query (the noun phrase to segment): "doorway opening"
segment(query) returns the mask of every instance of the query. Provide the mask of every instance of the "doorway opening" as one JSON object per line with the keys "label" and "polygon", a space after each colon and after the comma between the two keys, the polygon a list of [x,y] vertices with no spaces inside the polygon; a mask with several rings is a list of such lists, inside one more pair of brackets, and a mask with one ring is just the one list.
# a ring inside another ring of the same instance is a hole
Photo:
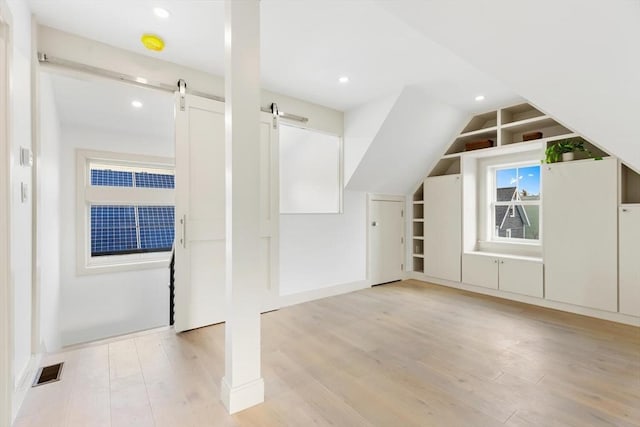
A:
{"label": "doorway opening", "polygon": [[84,74],[68,73],[48,68],[41,70],[39,77],[39,141],[36,148],[37,168],[35,181],[36,289],[39,305],[34,311],[39,327],[40,351],[49,352],[65,346],[168,325],[170,316],[169,265],[174,236],[174,96],[169,93]]}

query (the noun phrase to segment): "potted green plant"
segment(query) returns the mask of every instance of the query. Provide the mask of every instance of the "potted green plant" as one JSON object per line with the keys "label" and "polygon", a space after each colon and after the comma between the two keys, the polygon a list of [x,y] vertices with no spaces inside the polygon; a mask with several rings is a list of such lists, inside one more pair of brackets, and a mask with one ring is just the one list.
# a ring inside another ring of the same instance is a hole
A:
{"label": "potted green plant", "polygon": [[594,156],[592,152],[585,147],[585,140],[581,136],[554,141],[549,145],[545,151],[545,163],[553,163],[563,161],[570,161],[575,159],[575,152],[583,152],[587,154],[587,156],[596,160],[601,160],[603,157]]}

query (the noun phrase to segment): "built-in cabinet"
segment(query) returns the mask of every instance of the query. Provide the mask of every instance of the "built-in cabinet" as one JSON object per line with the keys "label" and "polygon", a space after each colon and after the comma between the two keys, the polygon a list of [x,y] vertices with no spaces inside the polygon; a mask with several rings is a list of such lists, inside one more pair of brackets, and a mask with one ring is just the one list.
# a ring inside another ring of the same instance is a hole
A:
{"label": "built-in cabinet", "polygon": [[543,298],[543,265],[542,260],[524,257],[506,256],[498,254],[484,253],[465,253],[462,258],[462,282],[473,285],[524,295]]}
{"label": "built-in cabinet", "polygon": [[617,311],[617,191],[617,159],[607,158],[601,161],[585,160],[545,165],[542,172],[544,186],[543,227],[546,297],[551,300],[609,311]]}
{"label": "built-in cabinet", "polygon": [[640,317],[640,204],[636,205],[619,207],[619,309],[621,313]]}
{"label": "built-in cabinet", "polygon": [[461,278],[461,266],[460,262],[461,248],[461,179],[459,175],[447,175],[431,178],[427,178],[424,182],[424,252],[424,273],[432,277],[459,282]]}
{"label": "built-in cabinet", "polygon": [[[480,207],[487,195],[479,190],[487,167],[493,157],[515,161],[521,158],[545,158],[544,150],[558,140],[579,136],[533,106],[525,103],[474,116],[437,162],[429,170],[424,181],[420,182],[413,196],[413,270],[416,278],[447,284],[455,282],[509,298],[511,294],[539,298],[542,305],[557,307],[576,306],[576,311],[584,313],[584,308],[640,317],[640,173],[607,153],[591,142],[583,140],[587,152],[576,153],[576,160],[542,165],[541,245],[505,245],[484,239],[487,216]],[[481,141],[490,147],[475,149],[479,144],[467,144]],[[590,156],[604,158],[594,161]]]}

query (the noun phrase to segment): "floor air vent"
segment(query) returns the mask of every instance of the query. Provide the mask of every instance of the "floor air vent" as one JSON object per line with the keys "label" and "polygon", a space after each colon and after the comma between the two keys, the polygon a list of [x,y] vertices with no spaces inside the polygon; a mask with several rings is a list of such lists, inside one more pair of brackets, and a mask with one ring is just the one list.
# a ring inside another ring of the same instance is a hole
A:
{"label": "floor air vent", "polygon": [[37,375],[36,380],[32,387],[34,387],[58,381],[60,380],[62,369],[64,362],[53,365],[44,367],[39,370]]}

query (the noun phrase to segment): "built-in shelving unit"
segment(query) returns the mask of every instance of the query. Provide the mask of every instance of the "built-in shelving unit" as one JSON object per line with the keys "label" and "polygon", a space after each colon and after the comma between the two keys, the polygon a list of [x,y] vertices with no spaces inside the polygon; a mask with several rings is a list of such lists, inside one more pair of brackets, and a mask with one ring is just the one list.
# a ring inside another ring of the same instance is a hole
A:
{"label": "built-in shelving unit", "polygon": [[640,174],[635,171],[624,163],[620,163],[620,204],[624,205],[629,204],[640,204]]}
{"label": "built-in shelving unit", "polygon": [[[472,290],[487,287],[500,297],[519,299],[525,296],[533,303],[548,307],[563,303],[568,311],[577,306],[597,316],[601,312],[608,318],[618,312],[625,316],[637,316],[640,311],[640,295],[637,291],[639,234],[640,230],[640,170],[624,163],[527,102],[474,116],[427,173],[414,192],[413,199],[409,255],[415,278]],[[540,173],[545,195],[545,207],[538,221],[544,231],[544,252],[541,244],[527,245],[492,241],[486,238],[492,227],[484,198],[488,187],[487,171],[495,165],[506,165],[511,162],[537,163],[545,158],[545,150],[561,141],[579,137],[584,144],[585,152],[574,152],[573,160],[542,166]],[[624,323],[629,317],[617,317]]]}
{"label": "built-in shelving unit", "polygon": [[[464,156],[469,155],[480,157],[482,152],[508,146],[515,148],[522,144],[544,143],[554,140],[577,136],[570,130],[528,103],[525,103],[477,115],[473,117],[458,137],[454,140],[440,160],[436,163],[428,175],[428,177],[459,174],[461,170],[460,164]],[[466,151],[467,143],[490,140],[488,147],[470,151]],[[525,141],[525,135],[533,133],[541,133],[539,138]],[[601,150],[594,149],[593,152],[600,154]]]}
{"label": "built-in shelving unit", "polygon": [[457,154],[452,156],[446,156],[441,159],[432,170],[429,176],[440,176],[445,175],[460,174],[460,156],[461,155]]}
{"label": "built-in shelving unit", "polygon": [[424,183],[422,183],[414,193],[413,198],[412,234],[412,270],[418,272],[424,272]]}
{"label": "built-in shelving unit", "polygon": [[[597,146],[593,144],[576,134],[572,134],[568,135],[564,135],[561,139],[572,138],[577,138],[581,139],[584,143],[584,147],[591,155],[591,156],[596,158],[600,157],[604,158],[606,157],[610,157],[609,153],[601,149]],[[582,160],[589,159],[590,155],[586,152],[582,152],[576,151],[574,154],[574,160]],[[560,138],[551,138],[546,141],[546,147],[551,145]]]}

